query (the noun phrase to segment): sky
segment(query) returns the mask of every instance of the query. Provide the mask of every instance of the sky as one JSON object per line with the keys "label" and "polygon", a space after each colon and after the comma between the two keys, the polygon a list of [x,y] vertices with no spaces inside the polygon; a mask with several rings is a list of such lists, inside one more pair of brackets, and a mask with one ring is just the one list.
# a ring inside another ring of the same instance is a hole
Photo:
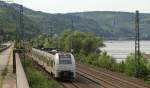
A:
{"label": "sky", "polygon": [[150,0],[13,0],[13,2],[21,4],[24,6],[37,11],[41,11],[51,13],[65,13],[76,12],[93,11],[118,11],[131,12],[135,12],[135,10],[138,10],[143,13],[150,13]]}

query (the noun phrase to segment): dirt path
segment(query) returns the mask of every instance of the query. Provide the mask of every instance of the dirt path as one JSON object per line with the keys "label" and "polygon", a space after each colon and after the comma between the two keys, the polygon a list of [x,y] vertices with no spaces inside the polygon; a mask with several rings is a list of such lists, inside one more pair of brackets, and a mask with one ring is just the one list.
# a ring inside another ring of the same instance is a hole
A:
{"label": "dirt path", "polygon": [[12,61],[13,61],[12,51],[13,47],[12,45],[10,48],[0,53],[0,88],[16,88],[16,77],[14,73],[13,75],[13,71],[12,73],[13,69],[12,67],[13,63]]}

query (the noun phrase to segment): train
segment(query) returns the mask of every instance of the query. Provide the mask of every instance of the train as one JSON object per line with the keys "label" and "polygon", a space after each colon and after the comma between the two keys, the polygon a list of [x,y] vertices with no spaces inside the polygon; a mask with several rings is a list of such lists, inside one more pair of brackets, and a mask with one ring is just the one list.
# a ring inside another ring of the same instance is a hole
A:
{"label": "train", "polygon": [[47,71],[55,78],[57,79],[70,80],[71,80],[75,78],[75,72],[76,74],[75,69],[76,69],[75,66],[75,59],[72,53],[68,53],[63,51],[60,51],[56,49],[50,49],[47,51],[46,49],[46,51],[42,49],[40,49],[32,48],[32,51],[31,51],[33,59]]}

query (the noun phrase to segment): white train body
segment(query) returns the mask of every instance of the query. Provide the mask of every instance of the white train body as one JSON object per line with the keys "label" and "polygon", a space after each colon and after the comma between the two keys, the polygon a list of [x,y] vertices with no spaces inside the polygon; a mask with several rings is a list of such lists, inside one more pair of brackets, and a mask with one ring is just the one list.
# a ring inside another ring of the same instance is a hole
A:
{"label": "white train body", "polygon": [[33,48],[32,49],[32,56],[33,56],[35,61],[42,66],[50,73],[53,75],[54,75],[55,78],[67,79],[71,79],[75,78],[75,61],[74,56],[70,53],[64,53],[64,52],[52,54],[47,52],[43,51]]}

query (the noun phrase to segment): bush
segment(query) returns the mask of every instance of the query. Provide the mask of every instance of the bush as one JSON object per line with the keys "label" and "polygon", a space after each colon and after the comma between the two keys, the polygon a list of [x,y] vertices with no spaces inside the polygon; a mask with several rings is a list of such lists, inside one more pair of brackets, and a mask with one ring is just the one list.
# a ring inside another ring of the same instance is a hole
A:
{"label": "bush", "polygon": [[106,52],[102,52],[101,54],[94,52],[96,53],[92,53],[88,55],[85,55],[80,52],[81,53],[77,55],[77,59],[78,57],[77,61],[78,60],[85,63],[94,65],[95,66],[96,66],[108,69],[113,71],[117,71],[118,70],[117,67],[118,69],[118,65],[115,60],[115,59],[109,56],[108,56]]}
{"label": "bush", "polygon": [[116,62],[115,59],[111,58],[113,57],[108,56],[106,52],[105,52],[101,53],[101,54],[98,59],[98,64],[97,62],[98,66],[108,69],[113,70],[115,70],[115,67],[113,66],[116,66]]}
{"label": "bush", "polygon": [[37,69],[33,64],[31,58],[26,58],[25,60],[21,60],[26,74],[27,76],[28,81],[30,86],[30,88],[59,88],[61,87],[57,84],[58,83],[53,80],[49,80],[47,75],[45,75],[47,74]]}
{"label": "bush", "polygon": [[118,63],[118,71],[123,73],[125,69],[125,62],[123,61],[120,63]]}
{"label": "bush", "polygon": [[133,54],[129,56],[128,56],[125,62],[125,71],[124,71],[127,75],[134,76],[141,79],[148,80],[149,73],[150,71],[147,66],[148,66],[148,62],[143,56],[142,54],[140,57],[138,65],[136,62],[135,64],[135,59]]}

